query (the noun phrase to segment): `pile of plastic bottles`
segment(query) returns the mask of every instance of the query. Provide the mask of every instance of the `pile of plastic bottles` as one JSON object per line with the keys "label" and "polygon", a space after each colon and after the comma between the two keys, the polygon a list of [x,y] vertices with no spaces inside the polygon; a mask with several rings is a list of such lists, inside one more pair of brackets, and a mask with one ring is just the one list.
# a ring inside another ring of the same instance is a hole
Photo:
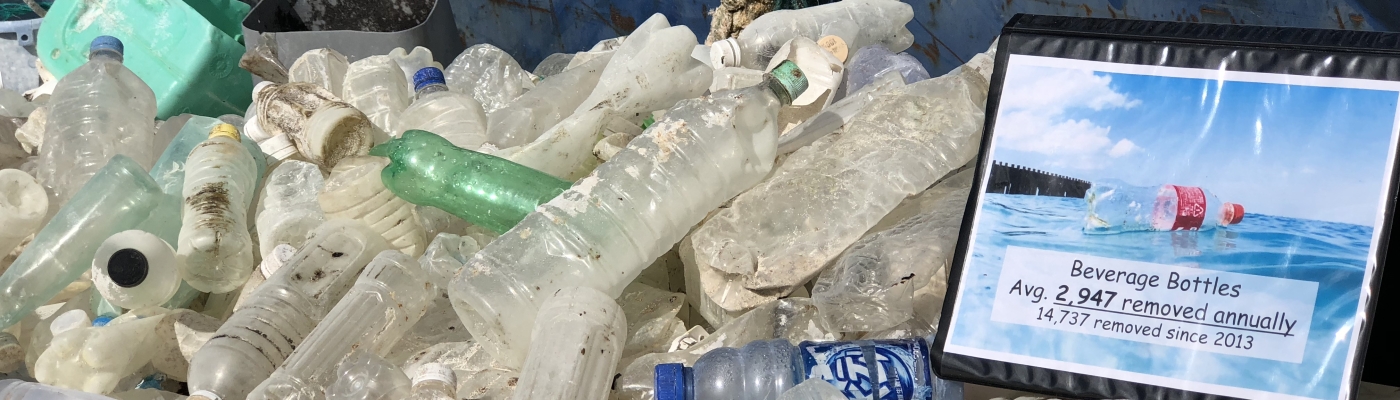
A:
{"label": "pile of plastic bottles", "polygon": [[180,116],[157,122],[152,90],[124,66],[121,40],[106,36],[93,41],[88,62],[34,102],[0,90],[0,245],[0,361],[0,398],[7,399],[287,399],[960,399],[961,387],[931,374],[926,339],[935,332],[971,177],[966,167],[977,155],[992,59],[984,53],[944,76],[932,77],[909,55],[911,6],[894,0],[848,0],[830,5],[765,14],[732,39],[702,45],[691,30],[654,15],[628,36],[603,41],[589,51],[551,56],[530,72],[493,45],[475,45],[443,67],[422,47],[353,61],[329,48],[307,52],[287,69],[288,82],[260,82],[246,115]]}

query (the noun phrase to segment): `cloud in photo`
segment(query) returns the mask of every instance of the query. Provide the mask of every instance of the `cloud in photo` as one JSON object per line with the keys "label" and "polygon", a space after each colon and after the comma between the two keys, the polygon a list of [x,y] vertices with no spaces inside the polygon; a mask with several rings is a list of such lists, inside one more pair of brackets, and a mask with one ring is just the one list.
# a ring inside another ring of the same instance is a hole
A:
{"label": "cloud in photo", "polygon": [[1011,89],[1003,94],[1000,105],[1001,109],[997,127],[999,146],[1011,150],[1041,154],[1051,159],[1050,166],[1089,170],[1101,168],[1106,165],[1105,159],[1123,157],[1142,149],[1128,138],[1115,140],[1110,137],[1111,128],[1086,118],[1075,119],[1067,115],[1077,111],[1098,111],[1135,108],[1142,102],[1113,89],[1111,77],[1083,70],[1017,66],[1008,73],[1005,87]]}

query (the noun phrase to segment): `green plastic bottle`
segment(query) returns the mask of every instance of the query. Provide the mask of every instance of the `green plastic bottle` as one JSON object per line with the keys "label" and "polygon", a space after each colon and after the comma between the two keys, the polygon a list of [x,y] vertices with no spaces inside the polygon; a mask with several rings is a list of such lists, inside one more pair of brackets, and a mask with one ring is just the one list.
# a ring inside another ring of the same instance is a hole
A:
{"label": "green plastic bottle", "polygon": [[539,205],[552,199],[570,187],[572,183],[502,158],[457,147],[447,140],[433,133],[419,130],[409,130],[399,137],[373,148],[370,155],[390,158],[391,163],[381,171],[384,185],[401,198],[411,203],[439,208],[473,224],[501,233],[511,229]]}

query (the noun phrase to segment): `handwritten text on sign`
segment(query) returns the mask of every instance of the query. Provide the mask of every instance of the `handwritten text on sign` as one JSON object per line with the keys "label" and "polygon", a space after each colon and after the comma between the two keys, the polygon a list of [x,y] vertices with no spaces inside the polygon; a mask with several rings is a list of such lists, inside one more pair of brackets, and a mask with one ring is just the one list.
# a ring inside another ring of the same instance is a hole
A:
{"label": "handwritten text on sign", "polygon": [[1297,363],[1301,361],[1306,344],[1318,286],[1313,282],[1173,266],[1011,246],[1007,248],[993,306],[992,321],[1025,325],[1204,351]]}

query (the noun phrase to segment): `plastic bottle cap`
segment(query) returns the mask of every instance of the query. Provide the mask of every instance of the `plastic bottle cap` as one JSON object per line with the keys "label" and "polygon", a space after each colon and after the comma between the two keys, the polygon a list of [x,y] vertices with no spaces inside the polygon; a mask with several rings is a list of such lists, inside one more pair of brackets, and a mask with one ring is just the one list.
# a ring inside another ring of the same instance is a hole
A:
{"label": "plastic bottle cap", "polygon": [[455,372],[449,367],[440,363],[427,363],[418,367],[418,372],[412,381],[412,385],[417,385],[422,382],[429,380],[434,380],[442,382],[451,387],[456,387],[456,381]]}
{"label": "plastic bottle cap", "polygon": [[101,50],[109,50],[114,51],[120,54],[124,54],[124,45],[117,37],[103,35],[105,36],[99,36],[92,41],[90,45],[90,52],[95,52]]}
{"label": "plastic bottle cap", "polygon": [[146,256],[140,250],[132,248],[124,248],[113,253],[106,263],[107,274],[116,285],[125,288],[130,288],[140,285],[147,277],[149,270],[149,263]]}
{"label": "plastic bottle cap", "polygon": [[277,135],[259,143],[259,147],[269,156],[277,160],[284,160],[297,153],[297,149],[294,143],[285,135]]}
{"label": "plastic bottle cap", "polygon": [[53,319],[50,325],[50,331],[53,336],[69,330],[80,327],[88,326],[92,323],[89,319],[86,312],[82,310],[70,310]]}
{"label": "plastic bottle cap", "polygon": [[260,143],[271,138],[260,126],[259,118],[257,115],[253,115],[245,121],[243,132],[245,134],[254,141]]}
{"label": "plastic bottle cap", "polygon": [[679,363],[673,363],[669,364],[660,364],[655,367],[655,390],[656,400],[686,400],[686,383],[684,377],[684,365]]}
{"label": "plastic bottle cap", "polygon": [[808,88],[808,82],[804,73],[794,62],[788,60],[781,63],[769,73],[769,87],[779,98],[786,105],[792,104],[792,100],[801,95]]}
{"label": "plastic bottle cap", "polygon": [[420,90],[429,85],[439,84],[444,85],[446,84],[444,75],[440,69],[433,67],[426,67],[417,71],[413,76],[414,90],[416,91]]}
{"label": "plastic bottle cap", "polygon": [[1225,222],[1231,225],[1240,223],[1244,217],[1245,211],[1243,206],[1239,204],[1226,202],[1224,205],[1224,210],[1226,214]]}
{"label": "plastic bottle cap", "polygon": [[848,59],[849,49],[844,40],[837,36],[826,36],[821,38],[816,42],[818,45],[832,53],[838,60],[844,63]]}
{"label": "plastic bottle cap", "polygon": [[739,42],[734,38],[728,38],[711,44],[711,52],[710,54],[712,66],[716,69],[726,67],[736,67],[740,65],[740,51]]}
{"label": "plastic bottle cap", "polygon": [[97,327],[107,326],[115,317],[106,315],[100,316],[92,320],[92,326]]}
{"label": "plastic bottle cap", "polygon": [[230,138],[236,141],[240,141],[241,139],[237,128],[230,124],[224,123],[220,123],[211,129],[209,136],[210,139],[221,136]]}

